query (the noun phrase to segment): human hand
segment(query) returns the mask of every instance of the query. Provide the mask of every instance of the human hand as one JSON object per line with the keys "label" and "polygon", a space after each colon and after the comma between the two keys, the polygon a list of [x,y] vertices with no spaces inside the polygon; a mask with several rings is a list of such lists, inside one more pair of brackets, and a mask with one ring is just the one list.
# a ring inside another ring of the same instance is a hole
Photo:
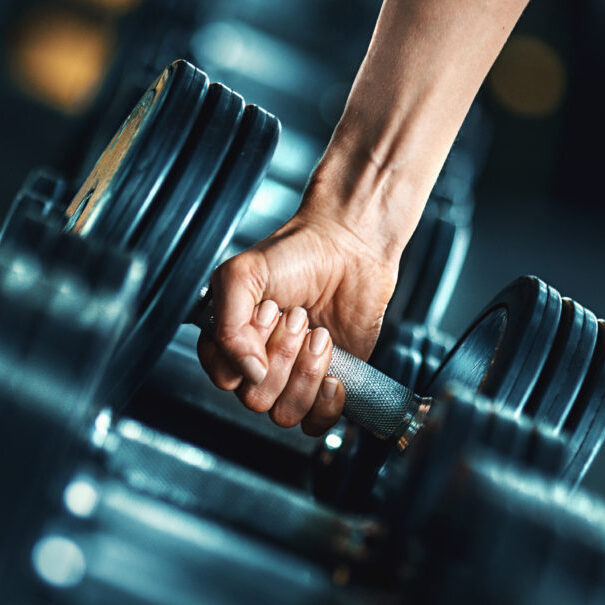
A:
{"label": "human hand", "polygon": [[303,430],[310,435],[320,435],[338,420],[344,404],[344,387],[335,377],[326,377],[331,357],[332,341],[357,356],[367,360],[376,342],[385,310],[396,283],[398,263],[386,261],[372,245],[341,223],[304,208],[274,234],[251,249],[227,261],[213,275],[212,286],[215,315],[215,333],[212,339],[201,337],[198,344],[199,359],[215,385],[225,390],[235,391],[239,399],[249,408],[258,412],[268,412],[275,423],[290,428],[301,422]]}

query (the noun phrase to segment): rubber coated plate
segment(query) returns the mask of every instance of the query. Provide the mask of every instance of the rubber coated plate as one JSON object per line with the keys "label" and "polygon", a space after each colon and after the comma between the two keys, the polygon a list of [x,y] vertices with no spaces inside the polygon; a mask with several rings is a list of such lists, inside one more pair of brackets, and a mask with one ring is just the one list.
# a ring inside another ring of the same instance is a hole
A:
{"label": "rubber coated plate", "polygon": [[153,298],[155,292],[161,285],[161,279],[183,235],[209,189],[236,134],[244,111],[244,99],[221,84],[214,83],[210,87],[201,111],[182,152],[156,199],[134,240],[133,249],[144,255],[148,262],[148,272],[143,302]]}
{"label": "rubber coated plate", "polygon": [[[400,323],[408,317],[407,309],[414,294],[414,286],[419,278],[424,259],[430,252],[430,246],[437,221],[435,205],[430,199],[415,231],[402,256],[399,268],[399,275],[395,291],[386,311],[384,320],[385,326],[389,326],[396,330]],[[383,340],[387,335],[387,331],[384,331]]]}
{"label": "rubber coated plate", "polygon": [[459,341],[441,365],[427,389],[428,393],[435,394],[450,381],[456,381],[473,391],[480,392],[489,398],[515,410],[521,410],[530,394],[551,350],[558,326],[561,310],[561,298],[557,291],[535,277],[522,277],[511,284],[494,299]]}
{"label": "rubber coated plate", "polygon": [[539,422],[543,422],[558,431],[562,426],[586,376],[593,354],[596,342],[598,329],[597,319],[591,312],[572,300],[565,298],[563,302],[561,319],[551,353],[528,402],[524,409],[524,413],[533,417]]}
{"label": "rubber coated plate", "polygon": [[424,323],[431,310],[437,292],[442,281],[446,276],[444,275],[454,239],[456,230],[454,225],[442,219],[437,219],[429,247],[429,253],[425,255],[419,274],[418,279],[414,285],[413,294],[405,311],[405,318],[420,323]]}
{"label": "rubber coated plate", "polygon": [[[90,405],[97,402],[93,396],[103,370],[122,332],[134,310],[134,299],[139,294],[144,265],[130,257],[81,238],[58,232],[38,220],[26,219],[19,222],[19,230],[14,231],[10,249],[14,256],[14,267],[21,275],[19,292],[22,303],[13,310],[15,328],[22,343],[22,362],[19,369],[23,376],[29,371],[32,375],[23,383],[33,387],[31,395],[42,398],[45,413],[63,416],[67,423],[84,418],[90,421],[98,410]],[[29,313],[26,325],[19,325],[21,306]],[[3,344],[8,345],[9,335],[4,335]]]}
{"label": "rubber coated plate", "polygon": [[167,177],[187,138],[201,108],[208,85],[207,76],[185,61],[177,61],[166,68],[149,90],[145,94],[114,137],[67,209],[67,229],[85,236],[93,236],[122,247],[128,246],[131,237],[144,217],[157,192]]}
{"label": "rubber coated plate", "polygon": [[190,222],[187,230],[173,256],[173,261],[153,299],[146,307],[145,313],[128,335],[114,359],[105,384],[115,386],[107,395],[109,402],[116,404],[125,400],[139,384],[175,333],[178,327],[187,317],[203,286],[207,283],[224,249],[229,242],[267,168],[277,143],[279,124],[276,118],[255,106],[247,106],[239,130],[207,195]]}
{"label": "rubber coated plate", "polygon": [[605,322],[598,320],[599,327],[596,347],[594,355],[584,383],[564,425],[563,430],[569,437],[570,460],[565,472],[566,479],[573,485],[577,485],[587,472],[594,458],[600,449],[605,438]]}
{"label": "rubber coated plate", "polygon": [[431,203],[437,218],[427,253],[424,255],[418,276],[412,290],[413,295],[408,302],[403,315],[411,320],[433,326],[439,324],[446,309],[463,265],[470,241],[470,227],[472,215],[472,204],[455,205],[447,198],[431,197]]}

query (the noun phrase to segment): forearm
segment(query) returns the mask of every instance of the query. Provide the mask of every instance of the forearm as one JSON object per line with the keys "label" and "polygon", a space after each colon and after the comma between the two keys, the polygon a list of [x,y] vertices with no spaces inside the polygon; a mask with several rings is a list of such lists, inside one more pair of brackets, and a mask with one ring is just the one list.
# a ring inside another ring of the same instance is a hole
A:
{"label": "forearm", "polygon": [[358,234],[375,237],[383,255],[398,257],[416,226],[427,198],[472,101],[528,0],[385,0],[370,46],[353,86],[343,114],[325,154],[313,178],[304,206],[318,212],[328,212]]}

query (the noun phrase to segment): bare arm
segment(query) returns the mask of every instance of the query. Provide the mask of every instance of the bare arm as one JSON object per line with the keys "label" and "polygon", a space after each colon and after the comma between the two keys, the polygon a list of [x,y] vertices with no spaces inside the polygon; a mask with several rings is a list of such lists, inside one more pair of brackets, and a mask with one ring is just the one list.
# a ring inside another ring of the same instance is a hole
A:
{"label": "bare arm", "polygon": [[357,75],[344,112],[322,161],[314,176],[312,187],[304,203],[315,212],[328,212],[358,232],[375,231],[385,254],[399,256],[412,235],[425,203],[457,133],[480,86],[527,3],[527,0],[385,0],[368,52]]}

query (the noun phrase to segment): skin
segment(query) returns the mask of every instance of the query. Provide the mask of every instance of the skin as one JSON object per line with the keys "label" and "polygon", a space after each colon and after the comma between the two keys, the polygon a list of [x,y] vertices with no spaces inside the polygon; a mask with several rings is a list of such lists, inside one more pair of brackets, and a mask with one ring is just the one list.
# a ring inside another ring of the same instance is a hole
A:
{"label": "skin", "polygon": [[336,378],[326,377],[333,342],[367,361],[376,342],[386,308],[395,287],[400,256],[417,225],[426,202],[455,137],[480,86],[525,7],[528,0],[385,0],[367,53],[356,78],[342,116],[321,161],[310,178],[298,213],[274,234],[251,249],[231,259],[218,268],[212,278],[216,326],[214,340],[200,339],[197,350],[202,365],[218,388],[234,391],[247,407],[258,412],[268,412],[277,424],[288,428],[299,423],[310,436],[322,434],[339,419],[344,403],[344,387]]}

